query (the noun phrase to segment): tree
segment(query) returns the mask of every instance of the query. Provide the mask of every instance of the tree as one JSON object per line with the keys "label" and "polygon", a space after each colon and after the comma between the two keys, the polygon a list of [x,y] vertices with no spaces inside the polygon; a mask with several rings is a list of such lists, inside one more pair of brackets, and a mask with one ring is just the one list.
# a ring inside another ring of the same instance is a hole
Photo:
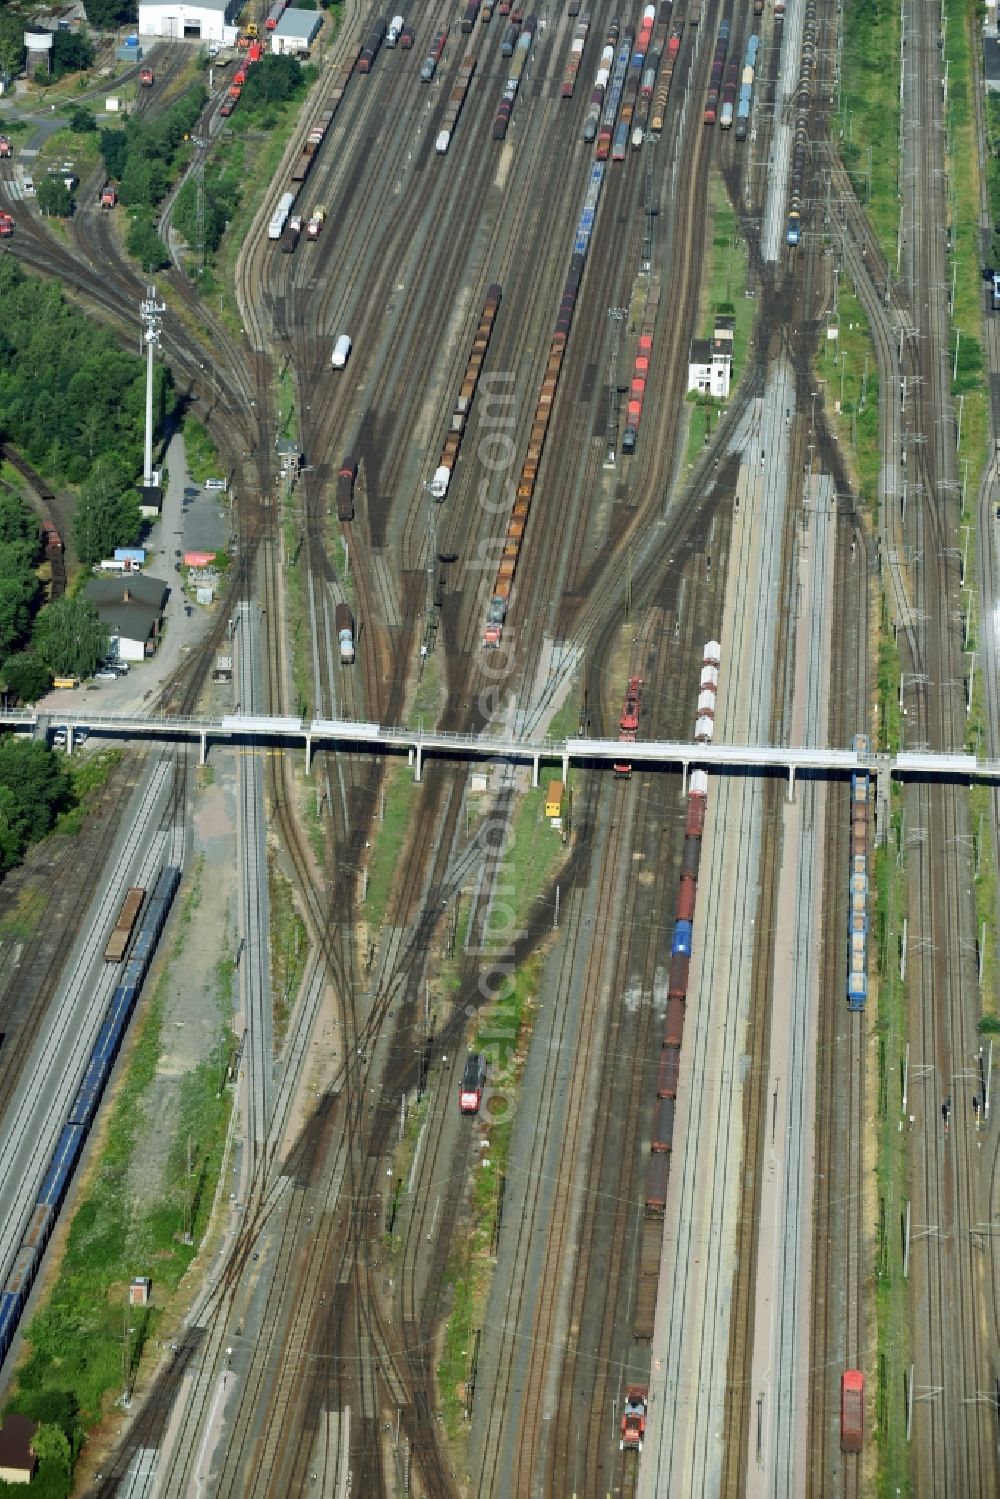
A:
{"label": "tree", "polygon": [[14,542],[31,542],[36,552],[40,545],[40,531],[38,522],[33,513],[18,494],[7,491],[0,491],[0,546]]}
{"label": "tree", "polygon": [[67,218],[73,215],[73,195],[62,176],[55,174],[47,174],[38,182],[37,193],[37,202],[43,214]]}
{"label": "tree", "polygon": [[92,26],[99,29],[110,30],[121,24],[137,21],[137,0],[84,0],[84,9],[88,20]]}
{"label": "tree", "polygon": [[97,123],[92,112],[83,106],[74,106],[69,113],[69,127],[72,132],[78,134],[83,134],[96,132],[98,128]]}
{"label": "tree", "polygon": [[68,800],[69,778],[58,758],[42,743],[9,733],[0,742],[0,850],[4,859],[19,858],[27,844],[44,836],[50,829],[59,810]]}
{"label": "tree", "polygon": [[85,32],[57,30],[53,35],[51,55],[53,77],[58,78],[72,72],[83,71],[90,68],[94,61],[94,49],[89,37]]}
{"label": "tree", "polygon": [[55,676],[91,676],[99,663],[107,654],[109,641],[108,631],[102,623],[92,602],[84,597],[74,598],[66,596],[47,605],[40,611],[35,621],[32,638],[35,652]]}
{"label": "tree", "polygon": [[138,495],[128,468],[115,458],[103,457],[94,462],[89,478],[83,482],[73,522],[74,536],[81,561],[92,564],[112,555],[115,547],[131,544],[137,540],[141,530],[141,518]]}
{"label": "tree", "polygon": [[66,1435],[57,1424],[41,1424],[32,1440],[32,1447],[39,1460],[40,1470],[43,1465],[50,1466],[68,1477],[71,1471],[72,1464],[70,1443]]}
{"label": "tree", "polygon": [[152,272],[170,265],[170,259],[167,249],[148,216],[144,214],[134,216],[130,224],[126,240],[126,246],[129,254],[140,263],[144,270]]}
{"label": "tree", "polygon": [[52,684],[52,674],[42,661],[32,651],[16,652],[8,657],[0,668],[0,685],[4,691],[15,696],[21,703],[34,703],[48,692]]}
{"label": "tree", "polygon": [[39,581],[31,566],[31,555],[22,545],[0,548],[0,656],[10,650],[13,645],[25,636],[29,628],[33,607],[38,599],[40,591]]}
{"label": "tree", "polygon": [[119,180],[123,174],[128,155],[128,139],[124,129],[102,129],[100,133],[100,149],[109,175]]}
{"label": "tree", "polygon": [[280,104],[290,99],[303,88],[304,80],[302,65],[294,58],[283,54],[265,56],[249,72],[242,92],[241,107],[269,104]]}
{"label": "tree", "polygon": [[16,15],[2,14],[0,18],[0,71],[7,73],[12,77],[17,77],[23,69],[25,60],[25,51],[23,40],[25,27],[23,18]]}

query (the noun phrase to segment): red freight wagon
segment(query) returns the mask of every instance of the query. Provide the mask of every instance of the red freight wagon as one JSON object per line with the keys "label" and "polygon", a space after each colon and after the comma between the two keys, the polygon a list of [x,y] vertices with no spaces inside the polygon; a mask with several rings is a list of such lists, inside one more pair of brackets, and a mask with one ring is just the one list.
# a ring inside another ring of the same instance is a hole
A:
{"label": "red freight wagon", "polygon": [[658,1071],[657,1094],[658,1099],[672,1099],[676,1097],[677,1085],[679,1073],[679,1059],[680,1053],[678,1048],[672,1046],[662,1048]]}
{"label": "red freight wagon", "polygon": [[675,1047],[679,1049],[682,1043],[685,1011],[684,1001],[675,996],[668,999],[663,1041],[664,1047]]}
{"label": "red freight wagon", "polygon": [[676,998],[683,1001],[686,997],[689,979],[690,956],[683,953],[676,953],[671,956],[669,978],[668,999]]}
{"label": "red freight wagon", "polygon": [[646,1189],[645,1210],[647,1215],[662,1217],[665,1212],[667,1189],[669,1180],[670,1156],[669,1152],[657,1152],[650,1155],[648,1159]]}
{"label": "red freight wagon", "polygon": [[689,797],[685,828],[685,836],[691,838],[700,838],[703,832],[705,815],[706,799],[700,796],[695,797]]}
{"label": "red freight wagon", "polygon": [[864,1377],[860,1370],[847,1369],[843,1374],[841,1381],[841,1448],[845,1453],[856,1454],[862,1452],[863,1438]]}
{"label": "red freight wagon", "polygon": [[680,878],[675,915],[677,920],[693,921],[697,890],[696,879],[691,875],[686,873]]}

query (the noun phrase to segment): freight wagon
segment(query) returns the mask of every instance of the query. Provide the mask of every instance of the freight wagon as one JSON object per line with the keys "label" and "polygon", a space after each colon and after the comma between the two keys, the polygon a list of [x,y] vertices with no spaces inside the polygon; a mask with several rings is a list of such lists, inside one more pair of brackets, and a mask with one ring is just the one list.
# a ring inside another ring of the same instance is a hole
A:
{"label": "freight wagon", "polygon": [[861,1371],[853,1369],[844,1370],[841,1381],[841,1450],[848,1454],[860,1454],[863,1448],[864,1402],[864,1376]]}
{"label": "freight wagon", "polygon": [[647,1212],[642,1221],[640,1245],[638,1283],[633,1316],[633,1335],[637,1342],[650,1342],[653,1338],[656,1301],[659,1281],[664,1227],[662,1219]]}
{"label": "freight wagon", "polygon": [[104,952],[104,961],[117,963],[123,960],[145,897],[145,889],[141,887],[133,887],[128,891],[119,913],[115,927],[110,936]]}
{"label": "freight wagon", "polygon": [[647,1164],[645,1203],[645,1211],[647,1215],[662,1218],[665,1212],[671,1158],[668,1152],[650,1153]]}
{"label": "freight wagon", "polygon": [[354,489],[358,468],[357,459],[349,453],[344,459],[338,474],[337,495],[337,507],[338,519],[346,522],[354,519]]}

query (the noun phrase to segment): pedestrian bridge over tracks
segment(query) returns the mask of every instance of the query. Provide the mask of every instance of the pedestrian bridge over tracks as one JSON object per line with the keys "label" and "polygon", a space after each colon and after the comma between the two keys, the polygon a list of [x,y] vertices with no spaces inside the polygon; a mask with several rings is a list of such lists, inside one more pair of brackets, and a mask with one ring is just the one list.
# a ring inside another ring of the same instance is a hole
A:
{"label": "pedestrian bridge over tracks", "polygon": [[534,739],[503,734],[474,734],[396,727],[344,719],[306,719],[241,713],[215,717],[64,712],[57,709],[0,711],[0,728],[46,737],[54,730],[65,729],[68,750],[72,751],[75,730],[110,738],[196,741],[203,764],[211,742],[250,746],[285,744],[304,747],[308,769],[315,749],[371,754],[406,753],[419,782],[425,758],[519,762],[531,765],[533,784],[537,785],[541,763],[561,764],[564,780],[571,764],[607,769],[626,758],[632,765],[679,769],[685,780],[693,767],[740,775],[787,775],[791,796],[798,773],[838,778],[863,768],[878,778],[1000,782],[1000,759],[983,759],[964,753],[901,752],[894,755],[838,748],[659,741],[639,741],[623,746],[619,740],[598,738]]}

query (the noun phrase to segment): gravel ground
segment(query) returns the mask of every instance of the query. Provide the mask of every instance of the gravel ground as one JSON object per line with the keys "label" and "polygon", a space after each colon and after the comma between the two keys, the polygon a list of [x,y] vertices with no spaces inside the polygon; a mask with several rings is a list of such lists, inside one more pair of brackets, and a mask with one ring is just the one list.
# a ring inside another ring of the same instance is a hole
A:
{"label": "gravel ground", "polygon": [[236,950],[235,762],[233,755],[216,748],[212,754],[210,767],[199,774],[200,787],[195,793],[190,855],[180,895],[180,913],[187,913],[183,929],[175,922],[171,930],[170,963],[163,985],[164,1009],[160,1058],[156,1077],[143,1103],[146,1126],[143,1150],[133,1163],[132,1191],[154,1201],[163,1189],[168,1150],[178,1128],[180,1084],[185,1075],[216,1051],[223,1019],[231,1020],[235,984],[224,1009],[226,997],[220,991],[219,960]]}

